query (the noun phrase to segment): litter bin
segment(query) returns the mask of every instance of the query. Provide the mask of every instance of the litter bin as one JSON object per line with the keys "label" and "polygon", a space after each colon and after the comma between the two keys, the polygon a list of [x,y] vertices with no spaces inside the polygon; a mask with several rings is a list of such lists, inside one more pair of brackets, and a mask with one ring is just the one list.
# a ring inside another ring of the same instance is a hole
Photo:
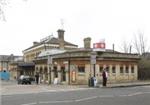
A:
{"label": "litter bin", "polygon": [[91,87],[94,87],[94,77],[91,77]]}
{"label": "litter bin", "polygon": [[89,78],[88,85],[90,87],[94,87],[94,77],[90,77],[92,78]]}
{"label": "litter bin", "polygon": [[95,77],[91,77],[90,79],[89,77],[88,86],[91,87],[96,87],[97,85],[97,79]]}
{"label": "litter bin", "polygon": [[93,77],[94,85],[95,88],[97,85],[97,81],[96,77]]}

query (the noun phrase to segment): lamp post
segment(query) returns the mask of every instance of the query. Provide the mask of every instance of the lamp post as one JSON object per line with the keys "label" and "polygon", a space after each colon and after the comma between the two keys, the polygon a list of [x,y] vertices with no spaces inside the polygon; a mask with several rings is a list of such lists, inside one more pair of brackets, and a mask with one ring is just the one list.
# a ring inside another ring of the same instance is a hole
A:
{"label": "lamp post", "polygon": [[91,65],[93,65],[93,75],[95,78],[96,74],[95,68],[96,60],[96,54],[97,56],[96,52],[91,52],[91,60],[90,58],[91,62]]}
{"label": "lamp post", "polygon": [[67,75],[68,79],[67,78],[68,81],[68,85],[70,85],[71,78],[70,77],[70,56],[69,52],[67,56],[68,56],[67,62],[66,60],[64,63],[65,65],[66,63],[66,69],[68,72],[68,77]]}
{"label": "lamp post", "polygon": [[68,60],[68,83],[70,86],[70,57]]}
{"label": "lamp post", "polygon": [[48,62],[47,60],[48,70],[48,84],[51,84],[52,80],[51,82],[51,76],[52,64],[53,60],[51,56],[48,56]]}

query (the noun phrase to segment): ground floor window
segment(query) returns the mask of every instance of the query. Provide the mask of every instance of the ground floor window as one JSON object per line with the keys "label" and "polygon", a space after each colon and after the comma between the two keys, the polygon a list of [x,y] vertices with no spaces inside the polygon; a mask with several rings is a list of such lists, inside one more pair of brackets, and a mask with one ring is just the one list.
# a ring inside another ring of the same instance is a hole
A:
{"label": "ground floor window", "polygon": [[103,71],[103,66],[100,65],[99,70],[100,73],[104,72]]}
{"label": "ground floor window", "polygon": [[134,66],[132,66],[131,69],[131,73],[134,73]]}
{"label": "ground floor window", "polygon": [[78,68],[78,72],[81,73],[85,73],[85,67],[83,66],[79,66]]}
{"label": "ground floor window", "polygon": [[114,65],[112,68],[112,73],[116,73],[116,67]]}
{"label": "ground floor window", "polygon": [[54,71],[53,69],[54,73],[54,78],[57,78],[58,77],[58,73],[57,68],[58,67],[54,66]]}

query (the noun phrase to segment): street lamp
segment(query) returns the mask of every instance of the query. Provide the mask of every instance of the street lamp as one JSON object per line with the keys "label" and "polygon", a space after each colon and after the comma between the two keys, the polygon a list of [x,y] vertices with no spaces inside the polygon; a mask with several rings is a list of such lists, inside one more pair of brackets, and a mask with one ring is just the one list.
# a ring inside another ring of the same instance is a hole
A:
{"label": "street lamp", "polygon": [[53,58],[50,56],[48,56],[48,62],[47,60],[48,70],[48,84],[51,84],[51,74],[52,66]]}
{"label": "street lamp", "polygon": [[94,76],[93,74],[94,78],[96,75],[95,69],[96,59],[96,54],[97,56],[96,52],[91,52],[91,57],[90,62],[91,60],[91,65],[93,65],[93,72]]}

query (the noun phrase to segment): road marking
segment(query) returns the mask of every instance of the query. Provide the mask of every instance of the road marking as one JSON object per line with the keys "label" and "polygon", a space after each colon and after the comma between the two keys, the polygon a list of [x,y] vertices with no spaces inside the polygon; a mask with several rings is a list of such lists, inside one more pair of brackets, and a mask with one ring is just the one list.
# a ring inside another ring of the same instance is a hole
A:
{"label": "road marking", "polygon": [[61,101],[41,101],[38,103],[43,104],[49,104],[52,103],[50,104],[54,103],[52,104],[57,103],[67,103],[74,102],[74,100],[63,100]]}
{"label": "road marking", "polygon": [[21,104],[22,105],[36,105],[38,103],[33,102],[35,103],[33,103]]}
{"label": "road marking", "polygon": [[126,96],[133,96],[143,94],[142,92],[135,92],[137,93],[133,93]]}
{"label": "road marking", "polygon": [[[49,101],[39,101],[38,103],[40,104],[51,104],[62,103],[66,103],[79,102],[90,100],[98,98],[112,98],[117,96],[113,95],[102,95],[100,96],[93,96],[79,99],[76,99],[72,100],[74,99],[70,100],[63,100]],[[137,92],[135,93],[123,95],[117,95],[120,97],[125,97],[139,95],[147,93],[150,93],[150,92]],[[23,104],[20,105],[36,105],[37,103],[35,102],[31,103]]]}
{"label": "road marking", "polygon": [[107,98],[116,97],[113,95],[104,95],[100,96],[97,97],[101,98]]}
{"label": "road marking", "polygon": [[89,97],[76,100],[74,101],[79,102],[89,100],[94,99],[99,97],[97,96],[91,96],[93,97]]}
{"label": "road marking", "polygon": [[44,93],[55,92],[65,92],[76,91],[89,90],[94,88],[76,88],[74,89],[56,89],[48,90],[44,90],[36,91],[38,90],[34,91],[29,91],[27,92],[23,91],[19,92],[15,92],[5,93],[7,92],[2,93],[3,96],[14,95],[18,95],[29,94],[33,94],[31,93],[35,94],[38,93],[42,93],[46,94]]}

